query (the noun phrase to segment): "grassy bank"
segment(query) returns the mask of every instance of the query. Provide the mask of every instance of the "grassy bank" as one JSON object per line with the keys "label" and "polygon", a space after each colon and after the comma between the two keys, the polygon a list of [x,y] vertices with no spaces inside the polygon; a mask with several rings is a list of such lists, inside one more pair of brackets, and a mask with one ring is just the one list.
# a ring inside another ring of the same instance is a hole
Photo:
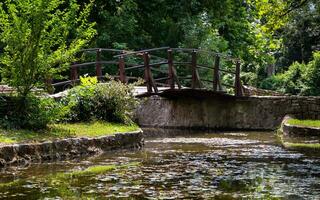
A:
{"label": "grassy bank", "polygon": [[293,119],[289,119],[287,123],[291,125],[302,126],[311,127],[320,128],[320,120],[305,120]]}
{"label": "grassy bank", "polygon": [[134,131],[139,130],[139,127],[136,125],[128,125],[112,123],[104,122],[90,122],[90,123],[56,124],[51,125],[45,130],[38,131],[22,130],[8,130],[0,129],[0,144],[8,144],[26,142],[35,142],[47,140],[61,139],[65,138],[76,137],[95,137],[107,135],[111,135],[115,133],[120,133]]}

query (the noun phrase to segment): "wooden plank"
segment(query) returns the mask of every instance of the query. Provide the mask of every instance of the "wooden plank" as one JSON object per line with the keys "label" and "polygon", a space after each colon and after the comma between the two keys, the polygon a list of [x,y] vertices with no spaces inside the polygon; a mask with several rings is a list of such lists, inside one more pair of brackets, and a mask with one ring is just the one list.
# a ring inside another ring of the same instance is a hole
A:
{"label": "wooden plank", "polygon": [[213,89],[214,91],[218,91],[219,88],[218,87],[220,81],[219,74],[220,60],[220,56],[218,55],[216,55],[215,60],[213,75]]}
{"label": "wooden plank", "polygon": [[125,63],[124,58],[125,57],[121,56],[119,58],[119,78],[122,83],[127,83],[125,71]]}
{"label": "wooden plank", "polygon": [[152,93],[152,88],[153,88],[155,93],[158,93],[158,89],[153,79],[151,70],[150,65],[150,59],[149,54],[150,53],[146,52],[143,54],[145,69],[145,79],[147,87],[147,89],[148,93]]}
{"label": "wooden plank", "polygon": [[177,72],[174,66],[173,67],[173,71],[175,82],[177,83],[178,89],[181,89],[182,87],[178,77]]}
{"label": "wooden plank", "polygon": [[174,73],[173,64],[173,53],[171,49],[170,49],[166,52],[168,52],[168,82],[170,86],[170,89],[174,89],[175,87]]}
{"label": "wooden plank", "polygon": [[240,73],[240,69],[241,65],[240,61],[236,61],[236,69],[235,84],[235,95],[239,97],[242,96],[243,96],[242,85],[241,86]]}
{"label": "wooden plank", "polygon": [[78,74],[77,67],[75,66],[71,66],[71,80],[74,85],[76,81],[79,77],[78,76]]}
{"label": "wooden plank", "polygon": [[192,89],[199,88],[201,88],[200,80],[199,75],[197,69],[197,52],[195,51],[193,51],[192,54],[191,66],[192,70],[192,86],[191,84]]}
{"label": "wooden plank", "polygon": [[[96,76],[99,77],[103,76],[102,75],[101,59],[101,49],[97,49],[96,52]],[[97,78],[99,79],[101,78]]]}

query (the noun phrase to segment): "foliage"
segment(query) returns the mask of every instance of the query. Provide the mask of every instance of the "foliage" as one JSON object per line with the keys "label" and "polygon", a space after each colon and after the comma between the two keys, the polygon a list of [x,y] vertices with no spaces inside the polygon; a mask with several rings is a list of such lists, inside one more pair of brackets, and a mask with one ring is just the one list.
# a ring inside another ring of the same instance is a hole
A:
{"label": "foliage", "polygon": [[[28,84],[32,86],[41,86],[45,79],[65,74],[61,73],[73,58],[75,52],[90,41],[94,34],[93,28],[94,23],[88,22],[87,18],[96,23],[97,37],[89,44],[93,47],[100,47],[126,49],[138,49],[163,46],[197,48],[220,52],[235,57],[241,58],[242,62],[243,83],[270,88],[280,85],[280,90],[290,93],[305,94],[317,94],[317,91],[311,91],[309,79],[287,80],[299,71],[297,66],[289,68],[294,62],[305,63],[311,62],[314,51],[319,50],[320,0],[255,0],[241,1],[227,0],[223,1],[215,0],[206,1],[200,0],[183,1],[165,0],[150,0],[146,1],[136,0],[97,0],[93,3],[89,0],[53,0],[17,1],[7,0],[1,6],[0,19],[0,27],[3,33],[0,48],[5,48],[5,55],[10,55],[9,59],[2,59],[2,65],[6,66],[2,73],[4,80],[19,88],[24,84]],[[33,70],[11,70],[17,63],[22,66],[32,62]],[[283,81],[280,76],[268,77],[267,69],[275,68],[277,73],[286,74]],[[208,56],[199,57],[199,62],[206,61],[211,65],[214,60]],[[105,69],[107,73],[114,74],[118,68],[112,65]],[[18,60],[18,55],[30,54],[23,62]],[[18,81],[9,81],[15,74],[23,78]],[[221,63],[223,67],[228,68],[230,63]],[[183,75],[188,74],[184,69],[179,69]],[[101,55],[111,60],[111,56]],[[18,11],[25,14],[16,15]],[[40,46],[35,49],[31,46]],[[209,73],[203,72],[204,76]],[[285,89],[287,82],[289,86]],[[22,36],[18,41],[18,36]],[[18,30],[14,32],[14,28]],[[229,81],[228,77],[224,77]],[[18,90],[26,90],[22,88]]]}
{"label": "foliage", "polygon": [[86,77],[88,76],[82,77],[81,75],[80,80],[80,82],[82,86],[92,86],[97,84],[98,82],[98,81],[97,77]]}
{"label": "foliage", "polygon": [[45,80],[52,78],[56,78],[62,71],[66,70],[70,63],[74,58],[75,53],[85,46],[94,37],[95,31],[93,28],[94,23],[89,23],[87,19],[90,13],[92,2],[86,5],[82,8],[78,5],[76,0],[71,0],[67,1],[63,0],[6,0],[0,4],[0,37],[1,41],[5,46],[0,61],[3,66],[1,73],[3,80],[12,86],[16,87],[19,95],[26,97],[34,87],[43,86]]}
{"label": "foliage", "polygon": [[278,33],[277,32],[278,37],[283,38],[283,47],[280,54],[277,56],[278,60],[278,64],[281,68],[280,67],[280,71],[284,70],[295,61],[302,62],[306,63],[312,60],[312,54],[314,50],[319,50],[320,36],[319,27],[320,29],[320,2],[310,0],[305,3],[305,6],[299,8],[295,10],[289,15],[290,17],[288,21]]}
{"label": "foliage", "polygon": [[25,129],[30,129],[35,130],[42,129],[46,128],[47,124],[52,123],[62,115],[61,113],[62,111],[60,105],[50,98],[44,98],[46,97],[41,98],[33,96],[27,96],[26,98],[18,97],[13,97],[11,100],[14,106],[13,109],[8,112],[4,115],[1,115],[0,120],[0,126],[4,128]]}
{"label": "foliage", "polygon": [[305,93],[305,94],[310,95],[320,95],[320,51],[313,53],[313,60],[308,63],[307,68],[302,79],[306,81],[305,82],[307,86]]}
{"label": "foliage", "polygon": [[273,89],[283,93],[292,94],[299,94],[303,89],[304,85],[302,81],[301,82],[302,74],[305,70],[305,66],[304,64],[300,64],[296,62],[297,63],[295,63],[289,67],[288,71],[282,74],[278,74],[274,76],[272,76],[266,79],[261,83],[261,87],[265,89]]}
{"label": "foliage", "polygon": [[137,101],[133,94],[133,84],[126,85],[118,81],[112,80],[110,82],[99,84],[91,84],[83,85],[83,83],[88,83],[87,79],[92,79],[89,77],[85,78],[82,78],[82,85],[73,88],[69,91],[67,96],[62,99],[62,103],[69,109],[69,113],[66,117],[66,121],[79,121],[98,120],[102,120],[112,122],[118,122],[130,124],[132,120],[133,111],[138,102]]}
{"label": "foliage", "polygon": [[266,89],[272,89],[277,90],[281,92],[292,94],[307,95],[320,95],[320,52],[315,52],[313,55],[313,60],[306,64],[301,64],[296,62],[291,65],[288,70],[283,73],[273,76],[269,78],[262,82],[261,86]]}

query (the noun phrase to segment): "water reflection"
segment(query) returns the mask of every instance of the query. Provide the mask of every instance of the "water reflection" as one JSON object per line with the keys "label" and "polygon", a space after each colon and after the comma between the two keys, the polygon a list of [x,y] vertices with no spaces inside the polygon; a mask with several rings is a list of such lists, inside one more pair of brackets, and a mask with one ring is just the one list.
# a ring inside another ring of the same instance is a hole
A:
{"label": "water reflection", "polygon": [[[114,152],[95,157],[61,163],[32,165],[31,167],[3,171],[0,176],[0,199],[85,199],[90,198],[99,199],[126,198],[137,199],[235,199],[317,199],[320,195],[320,159],[315,156],[305,155],[297,152],[285,150],[281,146],[277,145],[276,138],[273,133],[253,133],[248,132],[240,133],[190,133],[186,135],[186,131],[163,132],[160,138],[147,138],[144,150],[135,152],[130,151]],[[93,166],[114,166],[102,168],[110,170],[95,170],[89,173],[83,173],[98,168]],[[157,129],[146,133],[153,136],[157,136]]]}

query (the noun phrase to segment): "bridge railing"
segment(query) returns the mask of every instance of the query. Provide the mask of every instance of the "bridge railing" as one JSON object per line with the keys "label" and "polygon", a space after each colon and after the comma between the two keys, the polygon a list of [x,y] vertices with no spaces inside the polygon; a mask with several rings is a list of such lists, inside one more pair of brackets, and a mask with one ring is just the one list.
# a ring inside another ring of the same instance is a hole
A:
{"label": "bridge railing", "polygon": [[[73,63],[70,68],[71,70],[70,80],[65,81],[53,84],[54,86],[65,85],[75,85],[79,80],[79,70],[82,68],[91,68],[95,67],[95,75],[101,80],[103,80],[103,68],[108,67],[110,72],[110,66],[113,66],[114,72],[113,77],[124,83],[142,78],[147,88],[147,93],[157,93],[162,89],[179,89],[183,88],[202,89],[209,89],[218,92],[225,92],[231,89],[232,93],[237,96],[243,96],[243,90],[240,78],[240,70],[241,64],[239,59],[234,58],[214,52],[196,49],[162,47],[156,48],[137,51],[130,51],[109,49],[97,48],[82,50],[83,53],[95,53],[95,60],[81,63]],[[227,83],[222,79],[227,75],[232,76],[233,83]],[[108,61],[105,61],[102,57],[102,53],[109,53]],[[210,62],[202,62],[204,61],[212,61]]]}

